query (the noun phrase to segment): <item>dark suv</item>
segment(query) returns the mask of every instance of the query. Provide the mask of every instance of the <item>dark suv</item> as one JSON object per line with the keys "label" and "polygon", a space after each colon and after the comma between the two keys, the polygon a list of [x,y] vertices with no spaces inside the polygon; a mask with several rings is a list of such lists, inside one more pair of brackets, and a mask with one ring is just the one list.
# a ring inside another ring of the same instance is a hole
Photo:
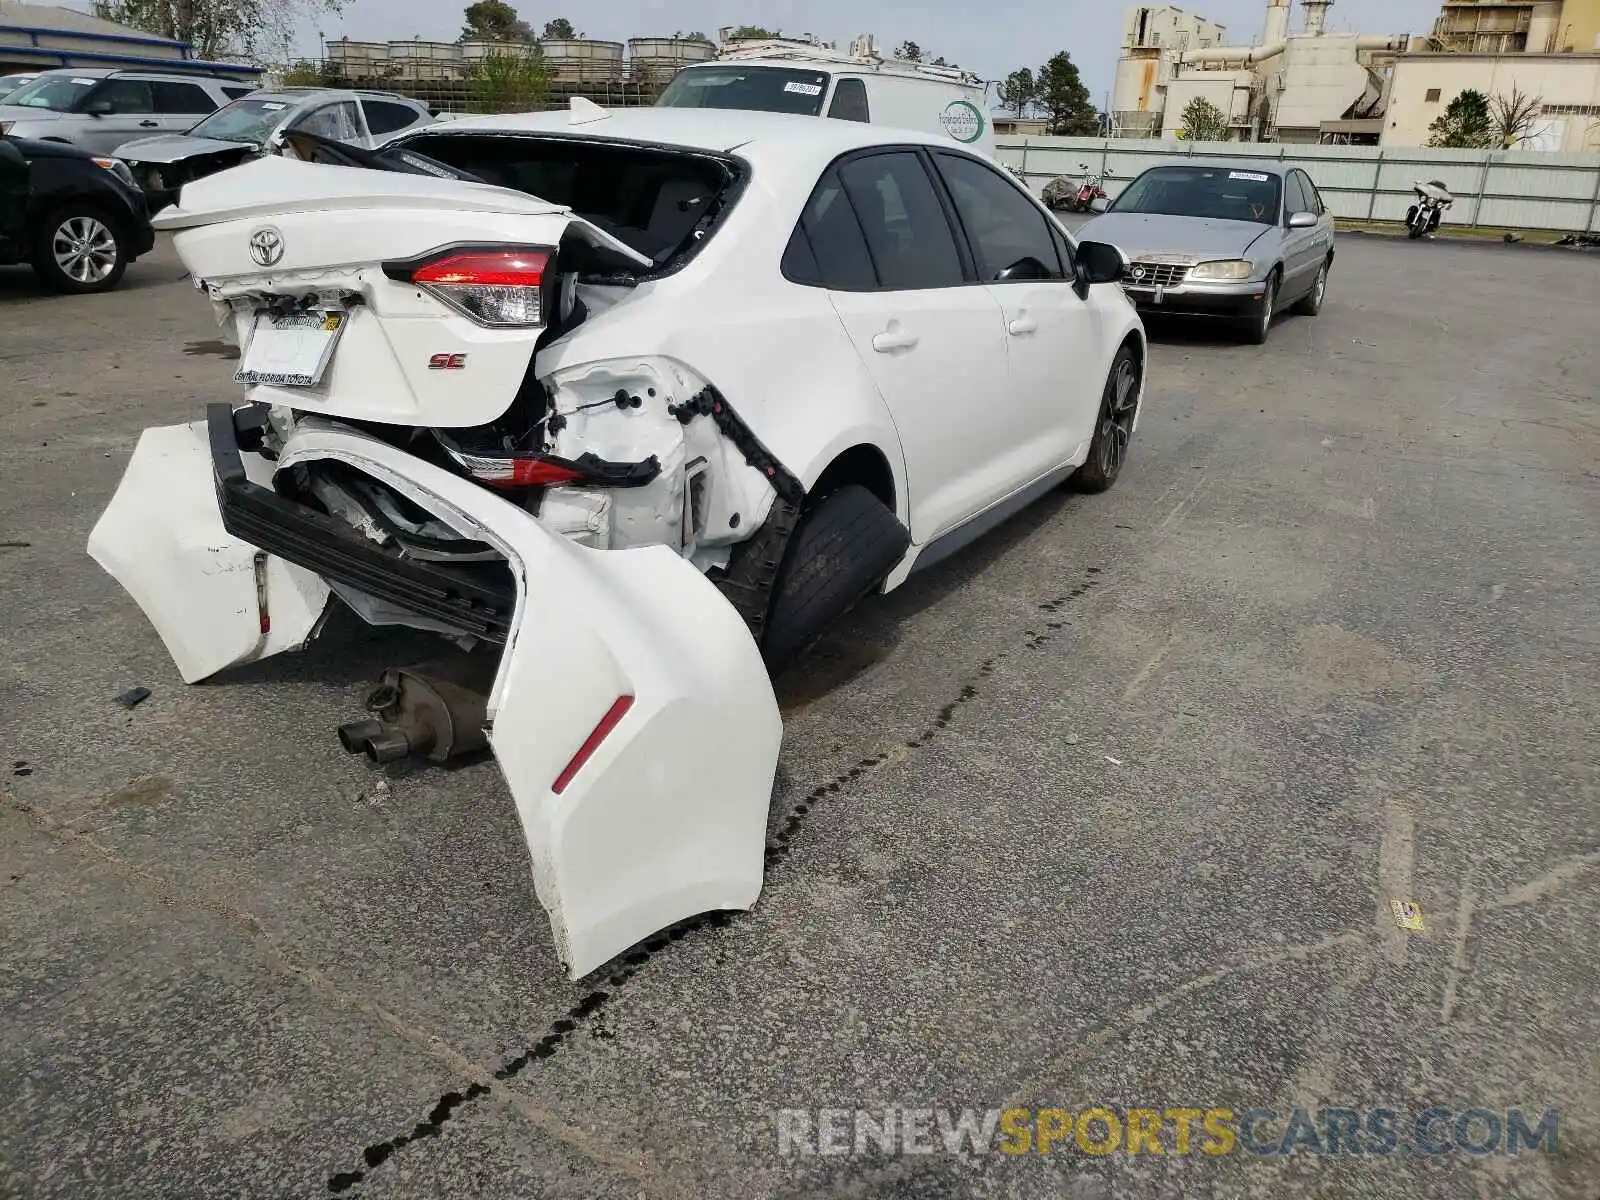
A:
{"label": "dark suv", "polygon": [[35,141],[0,135],[0,264],[31,263],[41,282],[54,290],[76,293],[104,292],[117,286],[128,263],[149,252],[155,241],[144,197],[124,163],[60,143]]}

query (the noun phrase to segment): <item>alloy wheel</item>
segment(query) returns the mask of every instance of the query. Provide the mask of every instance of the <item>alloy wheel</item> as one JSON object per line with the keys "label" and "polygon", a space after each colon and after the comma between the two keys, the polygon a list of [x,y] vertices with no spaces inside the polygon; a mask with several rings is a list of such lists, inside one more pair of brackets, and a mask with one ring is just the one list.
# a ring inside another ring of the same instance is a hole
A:
{"label": "alloy wheel", "polygon": [[1099,464],[1102,474],[1108,479],[1114,478],[1125,459],[1132,432],[1138,404],[1138,373],[1133,360],[1124,357],[1119,363],[1112,379],[1102,406],[1100,435]]}
{"label": "alloy wheel", "polygon": [[78,284],[89,285],[100,283],[109,277],[116,268],[118,253],[115,237],[103,222],[92,216],[80,215],[69,218],[58,227],[52,237],[51,248],[56,264],[66,277]]}

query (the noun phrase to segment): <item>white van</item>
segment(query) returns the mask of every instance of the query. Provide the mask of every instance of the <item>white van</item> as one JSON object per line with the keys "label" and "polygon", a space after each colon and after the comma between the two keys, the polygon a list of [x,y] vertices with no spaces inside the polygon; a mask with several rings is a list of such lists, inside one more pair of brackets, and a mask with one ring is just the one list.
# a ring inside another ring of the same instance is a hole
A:
{"label": "white van", "polygon": [[868,36],[855,41],[847,54],[822,45],[784,40],[745,41],[723,51],[717,59],[680,69],[658,100],[657,106],[771,111],[858,121],[945,135],[993,158],[995,149],[992,126],[987,113],[985,85],[976,76],[960,69],[882,58]]}

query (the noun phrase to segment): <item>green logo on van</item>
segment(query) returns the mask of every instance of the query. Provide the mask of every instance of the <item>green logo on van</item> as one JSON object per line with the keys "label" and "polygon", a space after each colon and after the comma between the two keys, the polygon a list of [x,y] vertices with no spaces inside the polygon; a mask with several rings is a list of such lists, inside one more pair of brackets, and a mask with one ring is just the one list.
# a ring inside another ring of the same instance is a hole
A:
{"label": "green logo on van", "polygon": [[974,143],[982,137],[986,126],[984,115],[978,107],[966,100],[956,100],[946,106],[939,118],[942,128],[954,139],[963,143]]}

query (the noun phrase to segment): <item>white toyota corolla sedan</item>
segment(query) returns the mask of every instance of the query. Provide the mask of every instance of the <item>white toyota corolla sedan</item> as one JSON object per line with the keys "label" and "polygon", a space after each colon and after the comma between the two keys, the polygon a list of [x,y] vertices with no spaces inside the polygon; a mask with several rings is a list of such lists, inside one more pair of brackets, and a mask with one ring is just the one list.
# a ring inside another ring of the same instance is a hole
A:
{"label": "white toyota corolla sedan", "polygon": [[441,633],[480,667],[396,672],[370,703],[376,715],[340,730],[347,747],[377,759],[493,747],[520,815],[559,954],[575,978],[668,924],[703,911],[750,907],[761,891],[765,824],[782,728],[769,678],[867,592],[890,589],[1062,483],[1100,492],[1118,478],[1139,416],[1147,352],[1141,323],[1118,283],[1126,260],[1107,244],[1075,243],[1013,177],[950,140],[850,122],[731,111],[600,108],[580,101],[568,112],[443,122],[372,153],[301,134],[274,156],[190,184],[158,220],[241,351],[242,406],[221,397],[198,422],[146,430],[88,549],[145,610],[187,681],[306,645],[336,600],[368,621]]}

